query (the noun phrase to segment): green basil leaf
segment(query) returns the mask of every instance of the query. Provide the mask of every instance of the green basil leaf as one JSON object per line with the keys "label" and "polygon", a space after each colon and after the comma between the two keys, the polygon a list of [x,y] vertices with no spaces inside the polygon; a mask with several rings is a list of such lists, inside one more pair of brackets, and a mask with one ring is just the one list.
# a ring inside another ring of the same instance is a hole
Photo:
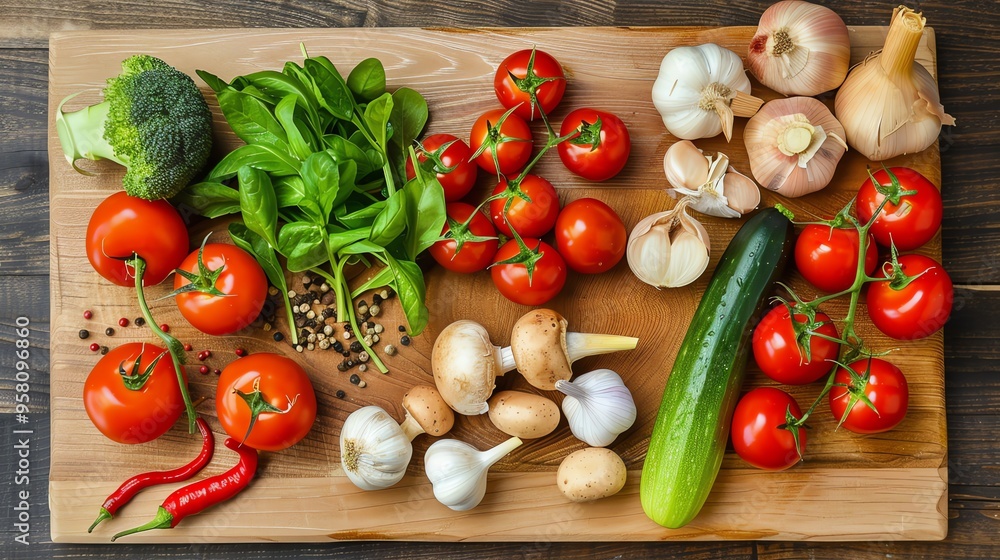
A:
{"label": "green basil leaf", "polygon": [[243,92],[231,89],[227,89],[217,95],[220,108],[235,135],[248,144],[266,144],[281,150],[288,151],[288,140],[284,129],[271,112],[270,108],[261,101]]}
{"label": "green basil leaf", "polygon": [[339,185],[338,192],[332,203],[333,208],[343,205],[347,200],[356,190],[357,165],[352,159],[344,162],[338,162],[339,178]]}
{"label": "green basil leaf", "polygon": [[408,147],[417,139],[427,123],[429,113],[426,101],[421,94],[411,88],[401,87],[391,94],[393,102],[390,118],[393,134],[388,152],[392,168],[399,177],[405,177],[405,164]]}
{"label": "green basil leaf", "polygon": [[351,294],[351,298],[355,299],[368,290],[380,288],[384,286],[389,286],[394,278],[392,270],[389,266],[383,266],[376,274],[370,278],[363,284],[355,288]]}
{"label": "green basil leaf", "polygon": [[370,254],[379,255],[384,253],[384,248],[368,240],[359,240],[338,250],[338,254],[342,256],[359,255]]}
{"label": "green basil leaf", "polygon": [[319,266],[328,261],[328,254],[324,243],[326,235],[325,230],[315,224],[306,222],[293,222],[283,226],[279,232],[277,242],[277,247],[280,253],[286,257],[286,266],[290,272],[300,272]]}
{"label": "green basil leaf", "polygon": [[434,244],[439,239],[446,220],[446,203],[443,189],[436,177],[428,173],[421,172],[412,180],[405,184],[401,192],[405,193],[407,218],[406,253],[410,260],[415,260],[419,254]]}
{"label": "green basil leaf", "polygon": [[370,101],[382,95],[386,89],[386,75],[384,67],[380,60],[376,58],[369,58],[360,62],[351,72],[347,80],[348,86],[355,96],[365,101]]}
{"label": "green basil leaf", "polygon": [[332,231],[332,226],[327,226],[328,236],[328,245],[329,251],[334,253],[338,252],[345,247],[359,241],[365,240],[369,237],[371,228],[367,227],[358,228],[344,231]]}
{"label": "green basil leaf", "polygon": [[305,59],[304,64],[305,71],[313,80],[321,95],[318,101],[322,107],[339,119],[350,120],[354,109],[354,99],[344,79],[329,60],[325,57],[314,57]]}
{"label": "green basil leaf", "polygon": [[[329,219],[340,188],[340,177],[338,164],[328,152],[324,151],[311,154],[302,165],[301,175],[305,185],[306,199],[315,204],[318,215],[314,221],[318,224],[325,225]],[[306,212],[310,211],[303,207]]]}
{"label": "green basil leaf", "polygon": [[272,247],[261,237],[248,229],[242,222],[234,221],[229,224],[228,228],[230,236],[235,245],[253,255],[261,266],[272,285],[278,288],[284,293],[288,292],[283,270]]}
{"label": "green basil leaf", "polygon": [[217,76],[209,72],[202,70],[196,70],[196,74],[217,94],[230,88],[229,84]]}
{"label": "green basil leaf", "polygon": [[[374,223],[375,218],[379,215],[386,205],[386,201],[383,200],[363,206],[356,210],[350,212],[344,207],[342,214],[338,212],[337,220],[342,224],[348,228],[355,229],[370,226]],[[341,208],[337,207],[336,211],[340,212]]]}
{"label": "green basil leaf", "polygon": [[363,176],[376,169],[373,165],[367,153],[363,150],[355,143],[339,135],[325,135],[324,142],[330,155],[339,163],[347,161],[354,161],[357,167],[357,176]]}
{"label": "green basil leaf", "polygon": [[208,218],[212,218],[240,212],[239,195],[238,191],[218,182],[200,182],[189,185],[171,200],[178,208],[182,215],[188,212],[193,212]]}
{"label": "green basil leaf", "polygon": [[275,235],[278,214],[276,196],[270,177],[264,171],[248,166],[244,166],[238,171],[240,204],[244,222],[248,229],[259,235],[273,247],[277,246]]}
{"label": "green basil leaf", "polygon": [[389,121],[393,108],[393,98],[389,93],[385,93],[380,96],[369,103],[365,109],[364,114],[364,120],[374,138],[379,145],[376,147],[382,150],[387,149],[387,143],[389,136]]}
{"label": "green basil leaf", "polygon": [[425,296],[426,290],[422,271],[415,262],[407,260],[398,260],[387,253],[384,256],[387,264],[393,273],[393,284],[407,320],[410,335],[415,336],[420,334],[428,324],[429,312],[425,304]]}
{"label": "green basil leaf", "polygon": [[286,152],[262,144],[254,145],[248,144],[237,148],[225,156],[208,175],[205,180],[219,182],[224,181],[236,176],[239,170],[243,167],[248,166],[265,171],[276,177],[284,176],[297,175],[301,162]]}
{"label": "green basil leaf", "polygon": [[275,107],[275,116],[286,134],[287,142],[290,152],[300,159],[305,160],[309,155],[315,151],[307,139],[311,136],[307,130],[304,134],[299,124],[301,121],[295,118],[296,100],[294,96],[288,95],[283,98]]}
{"label": "green basil leaf", "polygon": [[305,196],[305,186],[301,177],[297,175],[293,176],[280,177],[273,180],[273,186],[275,191],[277,204],[278,208],[297,207]]}
{"label": "green basil leaf", "polygon": [[407,206],[408,201],[405,193],[401,190],[395,193],[386,200],[386,205],[376,217],[371,230],[370,241],[382,247],[387,246],[401,235],[407,228],[408,213]]}

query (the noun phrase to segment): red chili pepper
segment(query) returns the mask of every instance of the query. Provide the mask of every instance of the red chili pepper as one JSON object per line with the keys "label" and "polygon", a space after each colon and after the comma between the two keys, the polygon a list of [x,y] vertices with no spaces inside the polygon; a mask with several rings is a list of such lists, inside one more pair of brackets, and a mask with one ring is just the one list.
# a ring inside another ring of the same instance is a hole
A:
{"label": "red chili pepper", "polygon": [[157,485],[187,480],[202,469],[211,460],[214,450],[214,436],[203,419],[198,418],[196,423],[203,438],[203,446],[198,456],[186,465],[169,471],[158,471],[139,474],[127,480],[113,493],[106,500],[102,506],[98,517],[90,527],[88,533],[92,532],[95,527],[104,520],[113,518],[119,509],[130,501],[137,493],[146,488]]}
{"label": "red chili pepper", "polygon": [[147,530],[173,528],[185,517],[199,513],[204,510],[232,498],[245,488],[255,476],[258,460],[257,451],[240,443],[232,438],[227,438],[224,445],[239,454],[239,462],[226,472],[185,486],[173,492],[163,501],[154,519],[143,525],[118,533],[111,538],[112,541],[124,536]]}

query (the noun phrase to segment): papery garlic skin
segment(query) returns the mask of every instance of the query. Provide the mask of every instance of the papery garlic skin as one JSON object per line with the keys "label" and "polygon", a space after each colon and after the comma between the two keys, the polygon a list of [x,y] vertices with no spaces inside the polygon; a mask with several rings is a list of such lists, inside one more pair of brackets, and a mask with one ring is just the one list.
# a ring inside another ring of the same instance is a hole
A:
{"label": "papery garlic skin", "polygon": [[708,43],[694,47],[677,47],[668,52],[663,59],[652,90],[652,100],[669,132],[678,138],[690,140],[713,137],[724,132],[728,141],[731,137],[733,116],[752,116],[763,101],[750,96],[751,84],[745,73],[742,61],[738,55],[713,43]]}
{"label": "papery garlic skin", "polygon": [[340,442],[341,465],[351,482],[363,490],[376,490],[390,487],[398,482],[404,476],[412,455],[412,447],[410,440],[391,416],[382,408],[375,406],[366,406],[350,414],[341,429]]}
{"label": "papery garlic skin", "polygon": [[762,84],[784,95],[812,96],[838,88],[848,74],[851,53],[848,27],[834,11],[826,7],[799,0],[788,0],[775,3],[762,14],[756,33],[750,43],[746,66]]}
{"label": "papery garlic skin", "polygon": [[753,176],[763,187],[787,197],[797,197],[817,191],[827,186],[833,178],[837,166],[847,149],[844,128],[822,102],[810,97],[794,97],[770,101],[748,122],[743,135]]}
{"label": "papery garlic skin", "polygon": [[518,437],[512,437],[494,448],[482,452],[471,445],[455,439],[438,440],[426,450],[424,461],[425,471],[432,485],[435,498],[444,505],[455,511],[466,511],[477,506],[484,498],[487,486],[487,472],[492,465],[523,443]]}
{"label": "papery garlic skin", "polygon": [[895,9],[883,51],[871,56],[851,70],[835,99],[835,114],[845,128],[848,144],[870,160],[880,161],[904,154],[922,151],[932,145],[938,137],[942,124],[955,125],[955,119],[943,111],[936,82],[927,69],[914,59],[926,22],[921,15],[904,6]]}
{"label": "papery garlic skin", "polygon": [[691,199],[690,205],[692,209],[707,215],[724,218],[738,218],[756,207],[760,201],[760,193],[755,183],[729,166],[729,158],[725,154],[719,153],[713,156],[707,156],[690,141],[684,140],[673,144],[666,152],[664,158],[664,171],[672,188],[666,190],[671,197],[685,196]]}
{"label": "papery garlic skin", "polygon": [[710,245],[708,233],[699,222],[686,213],[686,208],[691,202],[690,197],[684,197],[669,211],[653,214],[640,221],[631,232],[627,245],[626,256],[629,267],[640,281],[658,288],[675,288],[690,284],[704,273],[709,263]]}
{"label": "papery garlic skin", "polygon": [[593,447],[604,447],[611,444],[620,434],[632,426],[637,416],[637,410],[631,393],[617,373],[609,369],[599,369],[580,376],[573,381],[565,381],[561,380],[556,383],[556,389],[566,395],[562,404],[563,412],[574,436]]}

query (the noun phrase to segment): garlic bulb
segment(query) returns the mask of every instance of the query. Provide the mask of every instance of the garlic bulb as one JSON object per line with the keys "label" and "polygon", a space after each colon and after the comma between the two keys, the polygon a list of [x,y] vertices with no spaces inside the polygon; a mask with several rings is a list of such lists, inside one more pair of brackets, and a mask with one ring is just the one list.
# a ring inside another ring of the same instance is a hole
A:
{"label": "garlic bulb", "polygon": [[565,381],[561,380],[556,383],[556,389],[566,395],[562,404],[562,409],[574,436],[593,447],[604,447],[611,444],[618,435],[632,426],[638,413],[632,396],[619,375],[610,369],[599,369],[580,376],[574,381]]}
{"label": "garlic bulb", "polygon": [[848,29],[841,18],[829,8],[799,0],[788,0],[775,3],[762,13],[756,33],[750,43],[746,66],[762,84],[784,95],[812,96],[838,88],[847,75],[850,61],[850,42]]}
{"label": "garlic bulb", "polygon": [[847,148],[844,129],[822,102],[810,97],[794,97],[769,101],[748,123],[743,134],[753,176],[763,187],[788,197],[797,197],[817,191],[828,185],[834,174],[836,167]]}
{"label": "garlic bulb", "polygon": [[481,502],[486,492],[488,468],[523,443],[518,437],[512,437],[494,448],[481,452],[469,444],[453,439],[438,440],[427,449],[424,459],[425,471],[432,485],[435,498],[441,503],[455,511],[465,511],[473,508]]}
{"label": "garlic bulb", "polygon": [[719,153],[715,156],[706,156],[690,141],[685,140],[673,144],[667,151],[664,157],[664,168],[668,181],[673,188],[666,191],[675,198],[679,195],[685,195],[692,198],[691,208],[707,215],[725,218],[738,218],[756,207],[760,201],[760,194],[756,184],[751,179],[729,167],[729,159],[725,154]]}
{"label": "garlic bulb", "polygon": [[626,254],[629,267],[638,279],[657,288],[672,288],[684,286],[696,280],[706,269],[709,263],[710,245],[708,233],[698,221],[688,215],[686,211],[692,199],[684,196],[672,210],[651,215],[641,220],[634,228],[629,237]]}
{"label": "garlic bulb", "polygon": [[341,464],[348,477],[355,485],[364,490],[375,490],[389,487],[397,483],[404,476],[412,454],[411,441],[400,426],[385,410],[376,406],[366,406],[350,414],[342,427],[340,439]]}
{"label": "garlic bulb", "polygon": [[738,55],[713,43],[708,43],[694,47],[678,47],[671,50],[663,59],[652,90],[652,100],[669,132],[678,138],[691,140],[716,136],[723,131],[727,140],[731,140],[734,116],[749,117],[755,113],[764,101],[750,95],[751,85],[745,73],[742,61]]}
{"label": "garlic bulb", "polygon": [[837,94],[835,102],[835,113],[845,129],[848,143],[871,161],[880,161],[903,154],[921,151],[932,145],[939,135],[942,124],[955,125],[955,119],[943,111],[936,81],[924,67],[915,61],[915,56],[926,22],[922,15],[904,6],[894,9],[891,25],[882,52],[869,57],[852,70]]}

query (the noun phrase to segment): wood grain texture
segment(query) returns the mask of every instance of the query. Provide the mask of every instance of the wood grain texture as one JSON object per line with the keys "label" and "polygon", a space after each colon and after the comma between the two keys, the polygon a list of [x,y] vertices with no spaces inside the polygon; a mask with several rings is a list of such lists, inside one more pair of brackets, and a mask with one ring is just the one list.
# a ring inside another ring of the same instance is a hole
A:
{"label": "wood grain texture", "polygon": [[[360,391],[334,370],[338,356],[316,352],[297,356],[312,373],[322,412],[309,438],[284,453],[265,457],[259,482],[237,500],[169,532],[145,534],[132,540],[148,542],[361,539],[532,541],[547,535],[553,540],[800,539],[864,539],[886,534],[903,539],[940,539],[946,534],[946,444],[942,335],[909,344],[892,359],[909,374],[912,414],[892,433],[866,437],[838,431],[832,418],[816,418],[807,466],[780,475],[756,471],[729,454],[709,503],[694,524],[672,532],[649,522],[639,507],[637,471],[625,492],[586,507],[567,504],[552,483],[552,472],[567,453],[584,445],[572,439],[565,422],[551,435],[528,443],[497,464],[485,503],[468,514],[451,513],[433,500],[419,460],[430,441],[417,441],[410,476],[395,488],[371,494],[358,491],[339,473],[338,430],[347,414],[363,404],[377,404],[401,418],[400,396],[414,383],[430,383],[429,346],[443,327],[462,317],[483,322],[495,343],[506,344],[510,326],[527,308],[508,303],[492,287],[488,274],[460,277],[433,268],[427,277],[431,321],[427,333],[389,362],[392,376],[367,375],[368,388]],[[263,68],[279,68],[285,59],[298,59],[300,42],[314,54],[330,54],[341,68],[349,68],[365,57],[378,56],[386,66],[391,88],[405,84],[426,95],[433,115],[428,132],[466,130],[477,115],[496,104],[490,85],[495,65],[510,51],[535,45],[558,57],[574,84],[554,118],[558,123],[569,107],[597,105],[622,116],[632,132],[632,162],[658,162],[673,138],[664,132],[648,96],[661,57],[669,46],[714,41],[736,51],[744,50],[753,28],[614,28],[451,30],[342,30],[168,31],[133,33],[61,33],[51,38],[50,112],[66,94],[98,87],[130,52],[157,54],[187,73],[201,67],[225,78]],[[94,360],[75,336],[83,308],[93,309],[96,322],[129,314],[132,292],[109,285],[88,269],[81,245],[88,211],[117,186],[120,169],[101,163],[91,166],[99,179],[74,174],[62,161],[51,161],[53,380],[52,536],[57,541],[102,541],[105,535],[83,533],[93,513],[84,505],[116,486],[125,466],[163,469],[196,443],[177,430],[143,448],[124,448],[100,437],[82,412],[80,375]],[[601,277],[572,277],[561,295],[547,305],[567,315],[574,330],[640,336],[640,347],[626,356],[594,357],[578,363],[577,373],[608,366],[620,372],[637,398],[639,420],[613,446],[632,469],[640,468],[667,372],[709,275],[687,288],[659,292],[636,281],[624,263]],[[556,185],[563,203],[584,196],[597,196],[618,210],[629,229],[642,217],[670,206],[659,165],[632,164],[617,178],[597,186],[573,179],[553,156],[536,168]],[[765,192],[765,204],[784,203],[801,216],[830,214],[847,203],[865,176],[865,159],[851,152],[840,165],[831,188],[790,202]],[[157,303],[154,314],[184,340],[226,358],[237,345],[254,352],[276,348],[264,333],[209,339],[187,327],[169,301]],[[507,438],[483,417],[461,419],[451,435],[485,449]],[[863,496],[883,512],[833,525],[822,520],[831,504],[856,507]],[[913,167],[940,184],[939,157],[936,147],[888,163]],[[860,60],[883,43],[885,28],[854,29],[854,60]],[[698,143],[704,150],[728,152],[735,168],[748,170],[744,146],[713,139]],[[714,247],[725,247],[740,222],[705,218]],[[214,379],[191,374],[193,394],[214,394]],[[932,72],[936,69],[930,32],[917,56]],[[866,326],[859,331],[875,347],[897,346]],[[500,382],[503,388],[533,389],[513,373]],[[230,149],[236,142],[217,115],[218,137]],[[141,328],[120,329],[115,343],[144,336]],[[801,403],[811,402],[819,387],[793,388]],[[81,473],[81,458],[95,452],[105,459]],[[387,305],[386,325],[399,323],[398,310]],[[805,296],[810,289],[794,274],[788,280]],[[940,258],[940,237],[922,250]],[[94,90],[73,101],[82,105],[98,101]],[[593,50],[606,54],[600,68],[591,63]],[[138,520],[127,513],[114,526],[125,527]],[[749,386],[763,383],[762,376],[751,374]],[[845,301],[829,309],[843,316]],[[338,389],[348,392],[345,401],[332,396]],[[755,93],[769,99],[777,96],[760,88]],[[50,132],[50,148],[58,149],[57,138]],[[480,190],[491,187],[484,176]]]}

